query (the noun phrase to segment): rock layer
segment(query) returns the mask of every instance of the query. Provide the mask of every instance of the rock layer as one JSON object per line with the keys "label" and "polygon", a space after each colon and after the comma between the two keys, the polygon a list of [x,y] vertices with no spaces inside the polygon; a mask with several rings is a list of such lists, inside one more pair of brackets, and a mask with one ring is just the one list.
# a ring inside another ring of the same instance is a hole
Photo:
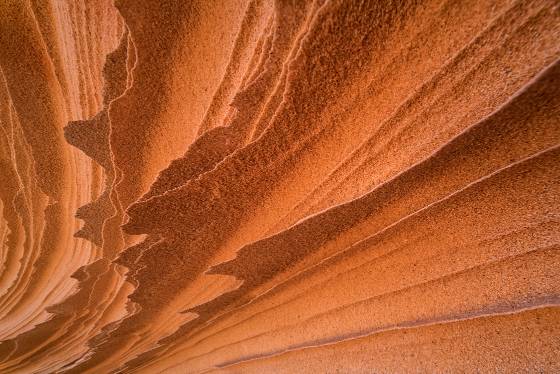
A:
{"label": "rock layer", "polygon": [[0,259],[0,373],[408,372],[517,371],[560,372],[560,6],[553,0],[448,1],[236,0],[218,1],[6,0],[0,4]]}

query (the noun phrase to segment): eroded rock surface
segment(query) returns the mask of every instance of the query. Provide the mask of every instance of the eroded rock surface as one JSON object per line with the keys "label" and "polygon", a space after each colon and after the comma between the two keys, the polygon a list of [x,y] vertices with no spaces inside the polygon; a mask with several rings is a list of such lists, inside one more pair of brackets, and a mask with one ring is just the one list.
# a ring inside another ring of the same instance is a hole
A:
{"label": "eroded rock surface", "polygon": [[559,372],[560,364],[560,6],[553,0],[442,1],[250,0],[2,0],[0,8],[0,373],[197,373],[478,372]]}

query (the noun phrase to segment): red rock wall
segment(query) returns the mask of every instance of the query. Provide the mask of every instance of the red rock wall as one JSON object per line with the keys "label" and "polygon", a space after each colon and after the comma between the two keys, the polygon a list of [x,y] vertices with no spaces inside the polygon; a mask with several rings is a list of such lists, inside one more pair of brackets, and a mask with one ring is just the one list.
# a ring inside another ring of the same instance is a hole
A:
{"label": "red rock wall", "polygon": [[0,373],[194,373],[213,372],[266,373],[427,372],[560,372],[560,6],[553,0],[446,1],[250,0],[94,0],[5,0],[0,3],[0,305]]}

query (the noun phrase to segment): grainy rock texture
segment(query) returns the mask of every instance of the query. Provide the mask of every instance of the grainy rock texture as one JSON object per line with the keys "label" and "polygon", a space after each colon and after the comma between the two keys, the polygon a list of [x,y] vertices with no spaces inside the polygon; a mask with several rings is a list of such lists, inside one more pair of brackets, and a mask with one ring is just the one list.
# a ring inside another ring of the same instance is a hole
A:
{"label": "grainy rock texture", "polygon": [[0,373],[321,373],[426,372],[560,372],[560,4],[554,0],[0,0]]}

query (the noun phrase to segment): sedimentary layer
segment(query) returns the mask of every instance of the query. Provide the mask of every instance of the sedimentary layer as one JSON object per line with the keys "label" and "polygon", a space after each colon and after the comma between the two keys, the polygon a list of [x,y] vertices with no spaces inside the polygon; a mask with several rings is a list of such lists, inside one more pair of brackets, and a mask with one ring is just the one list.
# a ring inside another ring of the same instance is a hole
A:
{"label": "sedimentary layer", "polygon": [[560,8],[554,0],[445,1],[241,0],[212,1],[54,0],[4,0],[0,10],[0,373],[223,373],[450,372],[560,372]]}

